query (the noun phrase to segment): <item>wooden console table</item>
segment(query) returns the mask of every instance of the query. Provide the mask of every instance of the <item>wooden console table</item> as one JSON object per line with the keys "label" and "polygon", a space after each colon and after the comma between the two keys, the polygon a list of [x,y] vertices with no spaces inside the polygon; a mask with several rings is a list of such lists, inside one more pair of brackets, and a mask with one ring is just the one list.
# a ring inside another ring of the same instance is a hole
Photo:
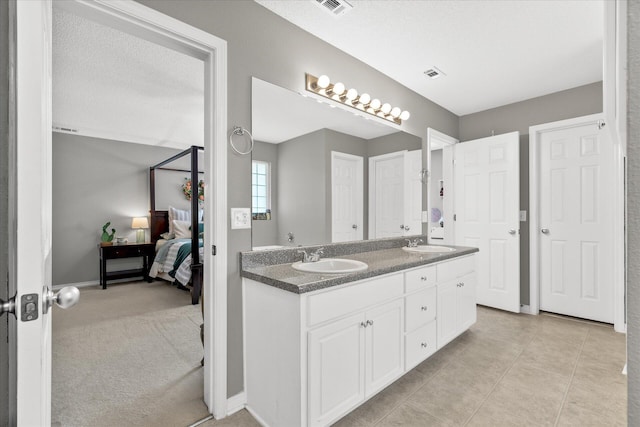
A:
{"label": "wooden console table", "polygon": [[[148,275],[152,260],[155,253],[155,243],[142,243],[140,244],[132,243],[130,244],[123,244],[107,246],[99,246],[100,258],[100,282],[103,289],[107,289],[107,281],[111,280],[141,276],[150,283],[152,281]],[[107,260],[114,259],[132,258],[135,257],[143,257],[143,267],[138,269],[134,269],[114,271],[106,271]]]}

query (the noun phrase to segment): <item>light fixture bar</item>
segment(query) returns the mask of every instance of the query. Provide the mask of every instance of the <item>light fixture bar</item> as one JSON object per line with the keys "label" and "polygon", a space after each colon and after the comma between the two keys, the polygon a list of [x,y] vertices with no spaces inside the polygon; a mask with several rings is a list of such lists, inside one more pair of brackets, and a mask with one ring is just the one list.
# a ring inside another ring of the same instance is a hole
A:
{"label": "light fixture bar", "polygon": [[358,94],[356,90],[352,88],[347,90],[344,84],[339,82],[331,83],[329,77],[325,75],[318,77],[305,73],[305,83],[306,90],[313,93],[355,109],[390,121],[401,126],[403,120],[408,120],[410,117],[410,113],[397,107],[393,107],[387,103],[383,104],[380,100],[373,98],[367,93]]}

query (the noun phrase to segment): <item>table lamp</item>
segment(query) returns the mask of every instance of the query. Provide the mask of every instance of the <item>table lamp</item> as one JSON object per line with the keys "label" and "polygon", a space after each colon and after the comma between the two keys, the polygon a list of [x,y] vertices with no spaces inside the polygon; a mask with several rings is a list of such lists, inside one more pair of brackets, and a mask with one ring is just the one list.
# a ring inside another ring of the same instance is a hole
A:
{"label": "table lamp", "polygon": [[145,233],[144,229],[149,228],[149,225],[147,217],[137,217],[132,219],[132,228],[137,229],[136,234],[136,243],[145,243]]}

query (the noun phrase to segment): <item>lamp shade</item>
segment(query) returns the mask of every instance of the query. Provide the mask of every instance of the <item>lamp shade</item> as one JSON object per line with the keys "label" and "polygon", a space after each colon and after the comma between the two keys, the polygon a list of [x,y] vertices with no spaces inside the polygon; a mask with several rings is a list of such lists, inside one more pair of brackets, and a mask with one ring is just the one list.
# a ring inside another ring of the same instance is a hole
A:
{"label": "lamp shade", "polygon": [[144,229],[149,228],[149,223],[147,217],[135,217],[137,218],[133,218],[131,227],[134,229]]}

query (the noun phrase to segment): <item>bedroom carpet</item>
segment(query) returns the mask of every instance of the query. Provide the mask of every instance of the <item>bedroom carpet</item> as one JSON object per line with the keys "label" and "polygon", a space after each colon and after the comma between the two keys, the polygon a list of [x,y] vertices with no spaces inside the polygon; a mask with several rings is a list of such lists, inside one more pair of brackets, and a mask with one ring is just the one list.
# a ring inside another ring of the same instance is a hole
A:
{"label": "bedroom carpet", "polygon": [[60,426],[186,426],[207,416],[208,412],[203,401],[203,370],[200,365],[202,350],[199,335],[199,326],[202,321],[200,305],[190,305],[190,294],[162,281],[150,283],[138,282],[111,285],[105,291],[98,287],[82,288],[80,304],[68,310],[55,309],[53,319],[52,425]]}

